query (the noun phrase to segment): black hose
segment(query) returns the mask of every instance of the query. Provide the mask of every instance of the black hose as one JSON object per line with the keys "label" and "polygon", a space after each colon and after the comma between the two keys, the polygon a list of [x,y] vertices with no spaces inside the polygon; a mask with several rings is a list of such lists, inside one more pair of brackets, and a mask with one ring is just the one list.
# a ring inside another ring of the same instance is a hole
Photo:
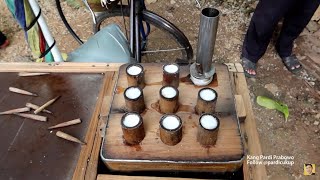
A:
{"label": "black hose", "polygon": [[64,24],[68,30],[75,39],[80,45],[84,43],[83,42],[79,37],[73,30],[67,21],[65,17],[61,7],[60,0],[56,0],[56,4],[58,12]]}

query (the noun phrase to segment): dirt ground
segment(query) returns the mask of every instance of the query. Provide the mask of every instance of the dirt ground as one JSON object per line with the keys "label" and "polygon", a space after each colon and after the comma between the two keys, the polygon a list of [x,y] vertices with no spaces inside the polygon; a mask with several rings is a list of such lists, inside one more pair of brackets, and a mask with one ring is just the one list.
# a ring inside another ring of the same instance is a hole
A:
{"label": "dirt ground", "polygon": [[[304,179],[303,172],[303,163],[317,164],[316,178],[320,177],[320,100],[320,83],[320,25],[313,21],[297,40],[294,47],[294,51],[302,61],[306,70],[299,75],[293,75],[286,70],[275,52],[271,43],[264,57],[259,61],[257,79],[247,79],[249,89],[258,130],[264,155],[294,156],[294,165],[267,165],[267,172],[270,179]],[[231,0],[221,1],[206,1],[203,6],[213,6],[221,11],[221,15],[215,49],[214,61],[222,63],[233,62],[239,62],[242,43],[252,12],[257,2],[248,0]],[[200,9],[196,7],[195,0],[172,0],[168,1],[157,1],[146,6],[171,21],[181,29],[189,39],[195,51],[197,43]],[[9,47],[0,51],[0,62],[25,62],[32,61],[30,52],[24,38],[24,34],[15,21],[5,6],[4,1],[0,1],[0,29],[7,35],[11,42]],[[40,1],[42,11],[61,51],[67,53],[79,46],[64,27],[55,7],[54,1]],[[81,37],[88,38],[91,34],[91,19],[87,10],[74,8],[63,2],[64,11],[72,26]],[[263,95],[285,103],[289,106],[290,115],[287,123],[280,113],[274,110],[268,110],[258,105],[255,101],[256,97]]]}

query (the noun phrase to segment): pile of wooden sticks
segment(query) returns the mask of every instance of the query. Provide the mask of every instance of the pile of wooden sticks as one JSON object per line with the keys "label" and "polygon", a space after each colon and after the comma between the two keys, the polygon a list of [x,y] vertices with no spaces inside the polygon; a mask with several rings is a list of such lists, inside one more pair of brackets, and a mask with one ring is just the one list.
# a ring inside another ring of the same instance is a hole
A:
{"label": "pile of wooden sticks", "polygon": [[[45,103],[43,105],[39,106],[30,102],[26,103],[25,107],[18,108],[12,109],[2,112],[0,112],[0,115],[14,115],[26,118],[32,120],[40,121],[43,122],[47,122],[48,118],[45,116],[38,115],[38,113],[42,112],[50,114],[54,114],[52,112],[46,109],[48,107],[58,100],[61,96],[58,96],[51,99]],[[57,124],[48,128],[48,130],[56,129],[57,128],[61,128],[78,124],[82,123],[81,122],[80,118],[76,119]],[[81,140],[61,131],[57,131],[56,136],[64,139],[70,141],[84,145],[87,144],[81,141]],[[37,97],[38,95],[35,93],[29,92],[29,91],[14,87],[9,87],[9,91],[13,93],[16,93],[22,95],[33,96]],[[19,76],[34,76],[45,75],[49,73],[19,73]],[[29,112],[33,110],[33,114],[31,113],[26,113]]]}

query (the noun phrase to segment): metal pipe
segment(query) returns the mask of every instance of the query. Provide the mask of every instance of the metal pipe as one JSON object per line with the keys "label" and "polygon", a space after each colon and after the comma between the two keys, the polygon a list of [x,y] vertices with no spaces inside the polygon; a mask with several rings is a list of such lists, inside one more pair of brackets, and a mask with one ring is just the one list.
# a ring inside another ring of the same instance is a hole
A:
{"label": "metal pipe", "polygon": [[131,53],[132,57],[134,57],[135,51],[134,47],[135,43],[135,0],[130,0],[130,45]]}
{"label": "metal pipe", "polygon": [[211,68],[212,60],[216,38],[217,31],[219,18],[219,12],[217,9],[211,8],[206,8],[202,10],[201,15],[199,33],[198,46],[196,60],[197,63],[201,64],[202,68],[201,68],[203,72],[199,72],[203,74],[203,73],[210,72]]}
{"label": "metal pipe", "polygon": [[201,12],[200,23],[197,54],[196,57],[196,63],[192,64],[190,68],[191,79],[195,85],[201,86],[209,84],[212,81],[215,70],[212,64],[212,58],[213,56],[216,37],[220,13],[218,9],[212,8],[204,8]]}

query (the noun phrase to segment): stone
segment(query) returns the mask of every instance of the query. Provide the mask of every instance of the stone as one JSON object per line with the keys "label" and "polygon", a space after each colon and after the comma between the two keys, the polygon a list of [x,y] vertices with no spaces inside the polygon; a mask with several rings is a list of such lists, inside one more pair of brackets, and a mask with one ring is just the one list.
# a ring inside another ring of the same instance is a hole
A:
{"label": "stone", "polygon": [[233,38],[232,40],[235,45],[242,45],[244,43],[242,41],[237,38]]}
{"label": "stone", "polygon": [[318,126],[320,123],[319,121],[314,121],[313,125],[314,124],[316,126]]}
{"label": "stone", "polygon": [[315,115],[316,120],[317,119],[320,119],[320,113],[319,113]]}
{"label": "stone", "polygon": [[172,5],[176,3],[174,0],[170,0],[170,4],[172,4]]}
{"label": "stone", "polygon": [[312,33],[313,33],[320,29],[320,25],[314,21],[310,21],[307,26],[308,27],[306,27],[309,32]]}
{"label": "stone", "polygon": [[304,122],[308,127],[310,124],[310,122],[308,121],[304,121]]}
{"label": "stone", "polygon": [[277,86],[274,84],[273,83],[269,83],[270,84],[266,84],[264,87],[275,96],[279,95],[280,90],[279,90],[278,86]]}
{"label": "stone", "polygon": [[309,98],[308,101],[310,104],[314,104],[318,101],[317,100],[313,98]]}

